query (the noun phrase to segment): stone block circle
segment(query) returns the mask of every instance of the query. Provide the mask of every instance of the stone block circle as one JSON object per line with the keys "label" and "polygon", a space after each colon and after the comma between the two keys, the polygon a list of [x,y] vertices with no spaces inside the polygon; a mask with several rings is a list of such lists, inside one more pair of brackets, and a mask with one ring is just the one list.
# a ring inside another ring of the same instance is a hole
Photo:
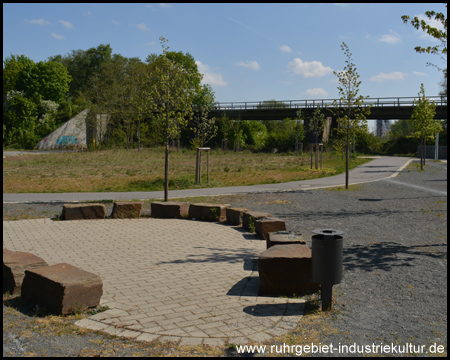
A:
{"label": "stone block circle", "polygon": [[[193,204],[174,202],[151,202],[151,216],[157,218],[175,218],[180,219],[185,218],[193,220],[216,222],[226,222],[231,225],[241,226],[245,229],[256,233],[261,240],[266,240],[267,249],[260,257],[258,261],[258,269],[260,277],[260,294],[282,294],[286,295],[301,294],[306,294],[318,291],[320,285],[311,282],[311,251],[300,234],[292,234],[286,231],[285,222],[265,212],[252,211],[244,208],[233,208],[228,204],[215,204],[201,203]],[[65,220],[74,219],[106,219],[106,212],[103,204],[85,204],[79,205],[65,204],[61,218]],[[143,203],[115,202],[111,218],[138,218]],[[95,218],[94,214],[99,214]]]}

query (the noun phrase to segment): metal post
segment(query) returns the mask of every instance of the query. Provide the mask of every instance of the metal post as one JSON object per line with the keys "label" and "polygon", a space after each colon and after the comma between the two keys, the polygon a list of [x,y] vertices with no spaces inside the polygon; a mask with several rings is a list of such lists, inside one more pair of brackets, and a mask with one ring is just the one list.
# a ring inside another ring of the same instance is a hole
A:
{"label": "metal post", "polygon": [[199,156],[199,182],[197,183],[201,184],[201,180],[202,172],[201,167],[202,169],[202,153],[200,149]]}
{"label": "metal post", "polygon": [[196,168],[195,183],[198,184],[199,167],[199,155],[200,151],[198,147],[197,149],[196,164]]}
{"label": "metal post", "polygon": [[435,160],[438,160],[439,158],[439,132],[436,132],[435,141]]}
{"label": "metal post", "polygon": [[322,161],[323,149],[323,145],[322,143],[320,150],[320,168],[322,171]]}
{"label": "metal post", "polygon": [[208,148],[207,153],[207,184],[209,184],[209,154],[210,150]]}

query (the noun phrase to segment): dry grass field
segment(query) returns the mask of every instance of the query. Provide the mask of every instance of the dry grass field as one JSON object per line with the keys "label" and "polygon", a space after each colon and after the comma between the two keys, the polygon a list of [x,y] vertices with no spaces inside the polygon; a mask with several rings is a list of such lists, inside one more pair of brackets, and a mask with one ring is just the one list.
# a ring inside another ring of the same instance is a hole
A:
{"label": "dry grass field", "polygon": [[[159,148],[146,149],[118,150],[84,151],[69,153],[52,153],[41,155],[22,155],[3,158],[3,193],[16,193],[47,192],[51,193],[72,192],[107,192],[152,191],[164,190],[164,148]],[[183,189],[203,187],[239,186],[304,180],[338,174],[345,171],[345,161],[329,153],[324,153],[323,170],[310,169],[310,155],[280,154],[254,153],[246,151],[238,153],[233,152],[211,151],[209,158],[209,186],[206,180],[206,153],[203,154],[202,164],[202,185],[195,185],[196,151],[185,149],[179,152],[171,151],[169,163],[169,189]],[[356,158],[349,163],[352,168],[370,160]]]}

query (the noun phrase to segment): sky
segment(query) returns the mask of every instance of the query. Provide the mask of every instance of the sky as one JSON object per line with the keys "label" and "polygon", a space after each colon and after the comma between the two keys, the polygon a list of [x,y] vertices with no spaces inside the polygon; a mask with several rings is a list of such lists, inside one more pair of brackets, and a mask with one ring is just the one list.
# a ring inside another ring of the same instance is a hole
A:
{"label": "sky", "polygon": [[439,45],[438,41],[401,20],[402,15],[425,17],[425,11],[447,12],[444,4],[424,3],[381,3],[273,4],[269,3],[249,4],[230,3],[226,4],[168,4],[119,4],[115,3],[97,4],[81,3],[77,4],[13,3],[3,5],[3,59],[11,55],[24,55],[37,62],[58,54],[66,55],[73,50],[84,50],[104,44],[110,44],[113,51],[126,57],[139,57],[143,62],[149,53],[163,53],[159,37],[167,38],[170,51],[180,51],[193,55],[203,76],[203,82],[212,86],[217,102],[235,102],[276,100],[333,99],[339,97],[337,76],[333,74],[345,68],[346,57],[341,47],[343,41],[348,46],[361,81],[359,94],[372,97],[416,97],[423,82],[427,95],[438,95],[442,73],[432,66],[427,66],[427,61],[446,68],[446,63],[437,55],[416,53],[414,47]]}

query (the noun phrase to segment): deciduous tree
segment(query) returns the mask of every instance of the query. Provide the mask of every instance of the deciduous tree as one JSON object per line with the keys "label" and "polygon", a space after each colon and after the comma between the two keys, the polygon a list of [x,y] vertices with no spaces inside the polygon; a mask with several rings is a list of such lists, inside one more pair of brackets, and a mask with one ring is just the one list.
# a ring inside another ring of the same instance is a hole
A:
{"label": "deciduous tree", "polygon": [[367,96],[358,95],[361,82],[355,64],[353,63],[352,55],[347,45],[343,42],[341,47],[347,59],[346,65],[342,71],[338,72],[333,72],[338,78],[339,84],[338,89],[340,99],[334,101],[335,113],[339,125],[338,132],[339,136],[345,135],[346,147],[346,167],[345,188],[348,189],[349,175],[349,146],[350,136],[361,127],[366,128],[367,124],[366,116],[370,115],[370,106],[365,106],[364,101]]}
{"label": "deciduous tree", "polygon": [[426,136],[433,136],[437,132],[442,131],[441,125],[439,121],[434,119],[436,112],[436,104],[430,102],[428,98],[426,98],[425,93],[424,85],[421,83],[421,88],[418,99],[415,103],[413,110],[411,119],[413,120],[415,132],[415,136],[421,138],[422,142],[421,161],[421,170],[423,170],[423,165],[425,162],[425,156]]}

